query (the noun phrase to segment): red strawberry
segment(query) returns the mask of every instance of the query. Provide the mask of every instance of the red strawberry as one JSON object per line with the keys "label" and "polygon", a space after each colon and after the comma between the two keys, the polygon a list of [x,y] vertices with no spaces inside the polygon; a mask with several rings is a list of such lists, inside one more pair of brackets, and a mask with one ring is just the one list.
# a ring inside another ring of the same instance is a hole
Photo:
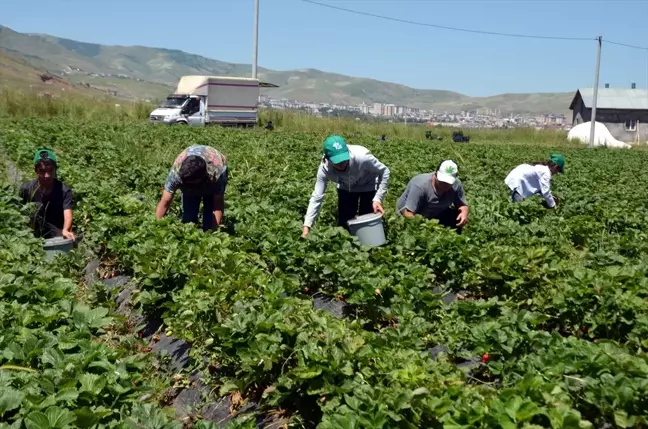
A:
{"label": "red strawberry", "polygon": [[482,356],[481,361],[483,363],[487,363],[489,361],[490,357],[488,353],[486,353]]}

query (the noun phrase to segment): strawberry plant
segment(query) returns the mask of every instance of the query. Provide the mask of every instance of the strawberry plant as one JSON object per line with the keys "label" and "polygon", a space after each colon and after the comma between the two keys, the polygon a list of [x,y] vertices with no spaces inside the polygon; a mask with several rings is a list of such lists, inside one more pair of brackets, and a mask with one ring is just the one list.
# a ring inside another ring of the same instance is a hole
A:
{"label": "strawberry plant", "polygon": [[[556,147],[502,144],[439,145],[431,152],[427,142],[391,140],[377,145],[371,136],[353,135],[349,142],[368,146],[392,171],[384,218],[388,244],[379,248],[365,248],[335,224],[335,189],[328,190],[317,228],[303,241],[300,230],[318,161],[321,136],[305,133],[150,127],[126,123],[107,124],[31,119],[0,119],[3,135],[2,150],[25,171],[30,171],[30,154],[37,145],[48,143],[61,153],[61,173],[77,194],[76,220],[92,249],[136,282],[135,305],[146,311],[162,311],[166,330],[191,342],[193,358],[213,392],[238,395],[266,410],[282,410],[297,426],[331,428],[481,428],[544,427],[560,428],[643,427],[647,425],[648,336],[648,193],[641,184],[648,179],[646,151],[589,150],[575,146],[560,147],[569,163],[565,174],[552,178],[552,190],[561,202],[556,210],[545,210],[535,198],[514,205],[502,180],[514,165],[543,159]],[[25,234],[0,252],[8,267],[0,291],[2,323],[6,329],[5,364],[57,371],[61,354],[75,364],[76,385],[54,378],[42,390],[56,399],[41,405],[21,383],[30,373],[19,372],[7,383],[13,393],[0,401],[16,422],[33,412],[37,422],[78,420],[90,408],[103,423],[117,418],[115,413],[102,415],[112,398],[130,418],[128,424],[174,425],[161,408],[133,406],[132,393],[120,377],[89,377],[103,374],[76,361],[86,348],[98,356],[90,340],[100,335],[112,314],[68,299],[75,285],[59,275],[31,271],[38,243]],[[192,143],[209,144],[226,153],[232,165],[226,196],[225,229],[208,233],[178,220],[179,204],[174,204],[167,219],[156,221],[153,214],[169,166],[178,153]],[[470,222],[461,236],[442,228],[437,222],[394,216],[395,203],[412,175],[432,170],[442,159],[457,160],[471,210]],[[312,299],[321,295],[351,309],[349,316],[339,319],[313,307]],[[143,361],[108,354],[105,360],[115,367],[126,362],[136,370]],[[6,224],[13,231],[24,229],[18,216]],[[32,339],[25,331],[36,324],[40,332]],[[440,345],[446,350],[435,357],[428,351]],[[10,189],[3,189],[2,197],[11,200]],[[243,418],[234,425],[250,425]]]}
{"label": "strawberry plant", "polygon": [[[129,343],[135,343],[135,338],[123,338],[123,346],[118,348],[104,341],[104,337],[115,321],[107,308],[89,306],[75,299],[77,288],[75,279],[67,277],[58,270],[56,264],[45,263],[41,240],[34,239],[15,195],[15,188],[1,179],[0,210],[3,221],[0,225],[0,413],[0,427],[53,428],[115,426],[123,423],[139,404],[139,397],[155,394],[156,385],[162,386],[148,370],[152,361],[144,355],[133,353]],[[146,404],[157,409],[155,404]]]}

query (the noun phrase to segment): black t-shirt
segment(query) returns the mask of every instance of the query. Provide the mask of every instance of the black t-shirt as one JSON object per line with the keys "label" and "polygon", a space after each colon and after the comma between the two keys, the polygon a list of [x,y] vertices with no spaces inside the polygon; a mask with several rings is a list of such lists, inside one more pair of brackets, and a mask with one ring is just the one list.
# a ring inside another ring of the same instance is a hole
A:
{"label": "black t-shirt", "polygon": [[72,190],[60,181],[55,179],[53,189],[49,194],[45,195],[43,189],[39,187],[38,179],[34,179],[21,185],[20,191],[20,195],[24,203],[37,203],[37,210],[32,219],[36,236],[53,236],[60,235],[55,232],[62,230],[64,223],[64,210],[73,209]]}

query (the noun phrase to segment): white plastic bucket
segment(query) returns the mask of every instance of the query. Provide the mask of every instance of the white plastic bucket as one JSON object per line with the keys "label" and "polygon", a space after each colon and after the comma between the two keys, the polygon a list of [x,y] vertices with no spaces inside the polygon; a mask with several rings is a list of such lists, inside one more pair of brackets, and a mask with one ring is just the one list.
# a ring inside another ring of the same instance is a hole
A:
{"label": "white plastic bucket", "polygon": [[44,249],[46,253],[46,260],[49,261],[53,260],[58,254],[71,252],[74,244],[74,240],[70,239],[66,239],[62,237],[56,237],[45,240]]}
{"label": "white plastic bucket", "polygon": [[386,242],[382,220],[382,215],[379,213],[373,213],[355,217],[348,222],[349,230],[351,234],[357,237],[362,244],[372,246],[380,246]]}

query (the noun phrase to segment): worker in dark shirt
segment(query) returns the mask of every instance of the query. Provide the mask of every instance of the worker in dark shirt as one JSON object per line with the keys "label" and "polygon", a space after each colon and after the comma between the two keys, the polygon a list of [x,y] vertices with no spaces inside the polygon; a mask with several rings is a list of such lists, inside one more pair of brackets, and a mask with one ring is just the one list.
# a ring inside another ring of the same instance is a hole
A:
{"label": "worker in dark shirt", "polygon": [[34,167],[38,177],[21,185],[20,194],[24,204],[35,203],[37,208],[32,220],[35,236],[45,238],[63,237],[67,239],[76,240],[75,235],[72,231],[72,216],[73,202],[71,189],[56,178],[57,166],[56,154],[51,149],[38,149],[34,156]]}

